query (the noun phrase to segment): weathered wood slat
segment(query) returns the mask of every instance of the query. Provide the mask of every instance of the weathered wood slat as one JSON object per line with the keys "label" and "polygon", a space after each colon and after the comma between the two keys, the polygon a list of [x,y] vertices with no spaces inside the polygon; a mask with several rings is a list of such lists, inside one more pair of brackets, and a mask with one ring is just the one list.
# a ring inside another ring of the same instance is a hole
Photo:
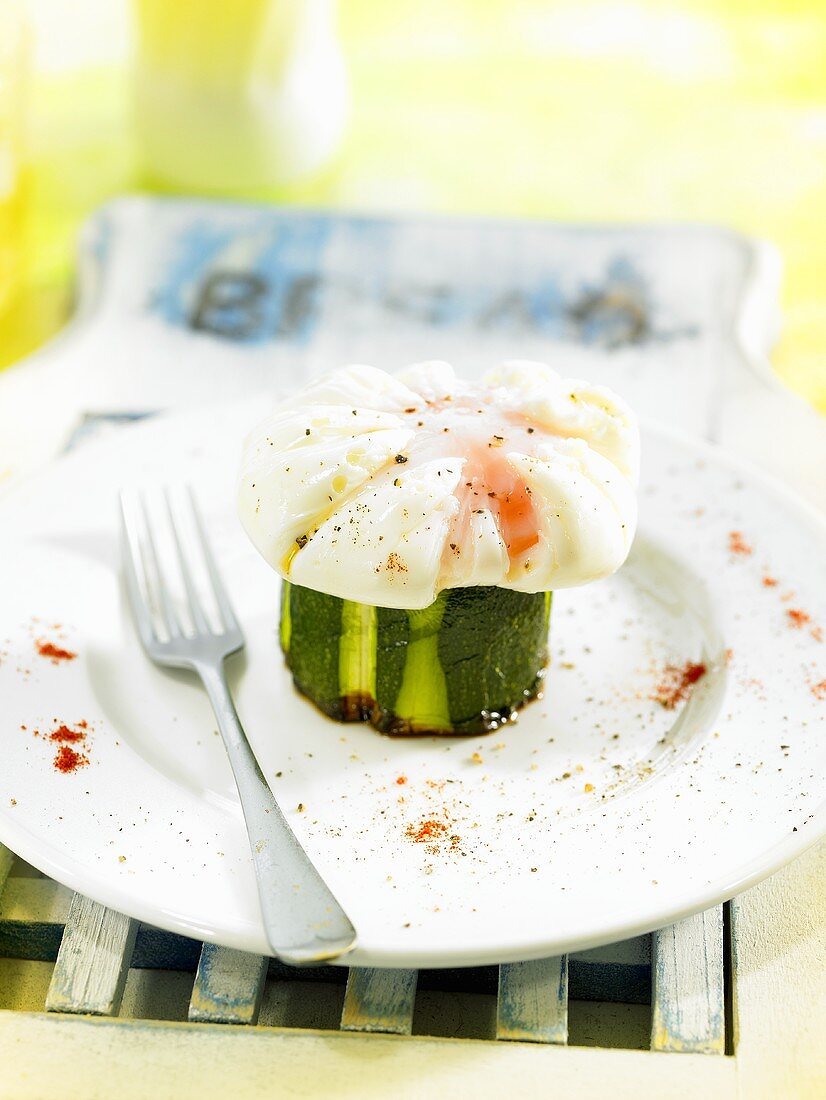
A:
{"label": "weathered wood slat", "polygon": [[558,956],[534,961],[501,965],[499,969],[499,989],[497,1009],[496,1036],[497,1040],[560,1044],[566,1044],[568,1034],[568,956]]}
{"label": "weathered wood slat", "polygon": [[187,1015],[190,1022],[206,1022],[245,1025],[252,1025],[257,1022],[267,974],[268,958],[211,944],[203,943]]}
{"label": "weathered wood slat", "polygon": [[46,1011],[114,1016],[119,1010],[137,932],[137,922],[78,894],[74,893],[46,1001]]}
{"label": "weathered wood slat", "polygon": [[725,1054],[723,906],[717,906],[653,934],[652,983],[652,1024],[651,1049],[657,1051]]}
{"label": "weathered wood slat", "polygon": [[417,970],[358,968],[350,968],[348,977],[341,1020],[341,1029],[347,1031],[373,1032],[400,1035],[411,1035],[417,981]]}

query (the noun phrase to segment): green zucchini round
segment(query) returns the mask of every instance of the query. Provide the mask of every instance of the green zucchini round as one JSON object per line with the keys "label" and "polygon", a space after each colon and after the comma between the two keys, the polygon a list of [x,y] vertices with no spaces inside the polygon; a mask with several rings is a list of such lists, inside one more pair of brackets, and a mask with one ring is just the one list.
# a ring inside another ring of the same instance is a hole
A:
{"label": "green zucchini round", "polygon": [[539,694],[546,662],[551,593],[524,593],[496,587],[457,588],[444,591],[429,608],[408,611],[364,605],[283,582],[280,635],[283,652],[297,688],[329,716],[341,721],[368,721],[380,732],[391,734],[474,734],[490,732],[513,718],[518,708]]}

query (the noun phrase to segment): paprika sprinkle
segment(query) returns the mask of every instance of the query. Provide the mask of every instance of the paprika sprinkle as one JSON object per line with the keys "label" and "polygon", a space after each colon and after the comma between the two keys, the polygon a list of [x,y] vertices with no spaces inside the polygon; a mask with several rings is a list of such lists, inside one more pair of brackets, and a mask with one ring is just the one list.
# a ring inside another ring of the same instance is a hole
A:
{"label": "paprika sprinkle", "polygon": [[753,549],[744,539],[742,532],[738,531],[731,531],[729,534],[728,548],[730,553],[741,556],[749,556],[753,553]]}
{"label": "paprika sprinkle", "polygon": [[79,721],[74,728],[54,718],[55,728],[49,732],[41,732],[37,729],[32,731],[34,736],[54,743],[58,746],[52,762],[54,769],[64,774],[72,773],[90,763],[89,757],[85,751],[70,747],[76,745],[86,747],[88,724],[86,720]]}
{"label": "paprika sprinkle", "polygon": [[707,672],[707,666],[703,663],[695,663],[689,662],[682,666],[668,665],[664,670],[661,680],[650,697],[668,710],[673,709],[688,696],[693,685],[697,683]]}
{"label": "paprika sprinkle", "polygon": [[790,625],[798,630],[811,621],[810,615],[802,609],[788,609],[787,614]]}
{"label": "paprika sprinkle", "polygon": [[417,824],[410,823],[405,830],[405,834],[412,842],[426,846],[425,850],[430,854],[437,854],[441,851],[458,852],[462,837],[450,833],[448,824],[435,818],[424,818]]}
{"label": "paprika sprinkle", "polygon": [[[84,741],[86,737],[86,733],[82,729],[74,730],[62,723],[58,728],[53,731],[48,735],[49,739],[56,742],[69,743],[74,743]],[[80,724],[85,726],[85,723]]]}
{"label": "paprika sprinkle", "polygon": [[53,763],[55,770],[65,774],[76,772],[79,768],[89,764],[89,758],[84,754],[76,751],[66,744],[62,744],[59,748],[54,758]]}
{"label": "paprika sprinkle", "polygon": [[408,825],[406,831],[406,835],[416,843],[431,843],[435,840],[442,838],[447,832],[447,825],[435,819],[424,819],[417,826],[412,824]]}
{"label": "paprika sprinkle", "polygon": [[61,661],[69,661],[77,658],[77,653],[61,647],[50,641],[39,640],[35,643],[37,651],[40,656],[51,659],[53,664],[57,664]]}

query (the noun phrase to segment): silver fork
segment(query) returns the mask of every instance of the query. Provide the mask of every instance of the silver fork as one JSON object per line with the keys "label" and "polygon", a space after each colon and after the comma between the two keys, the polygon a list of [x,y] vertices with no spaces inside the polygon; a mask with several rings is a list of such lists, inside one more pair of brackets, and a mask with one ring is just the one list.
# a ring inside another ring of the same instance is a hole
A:
{"label": "silver fork", "polygon": [[244,647],[244,639],[215,564],[192,491],[188,488],[186,497],[191,513],[190,530],[195,533],[221,622],[217,630],[211,626],[199,597],[170,493],[164,493],[169,525],[186,594],[189,622],[185,624],[175,609],[168,580],[164,577],[150,516],[142,497],[120,494],[123,566],[127,590],[140,640],[149,658],[160,666],[192,670],[200,678],[210,699],[233,771],[247,827],[267,940],[274,955],[292,965],[312,964],[335,958],[353,949],[356,936],[352,924],[301,847],[266,782],[246,738],[233,703],[224,672],[224,659]]}

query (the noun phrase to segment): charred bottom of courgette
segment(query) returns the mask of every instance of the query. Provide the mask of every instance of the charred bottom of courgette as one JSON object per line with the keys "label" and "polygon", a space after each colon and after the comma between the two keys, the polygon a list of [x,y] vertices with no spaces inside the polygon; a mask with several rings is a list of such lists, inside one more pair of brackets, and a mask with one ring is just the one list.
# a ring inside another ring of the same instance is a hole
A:
{"label": "charred bottom of courgette", "polygon": [[458,588],[443,592],[430,607],[414,611],[375,607],[345,600],[284,582],[280,626],[281,645],[297,688],[328,716],[340,721],[367,721],[382,733],[401,735],[430,734],[476,734],[490,732],[513,719],[519,708],[540,694],[547,653],[551,593],[522,593],[495,587]]}

